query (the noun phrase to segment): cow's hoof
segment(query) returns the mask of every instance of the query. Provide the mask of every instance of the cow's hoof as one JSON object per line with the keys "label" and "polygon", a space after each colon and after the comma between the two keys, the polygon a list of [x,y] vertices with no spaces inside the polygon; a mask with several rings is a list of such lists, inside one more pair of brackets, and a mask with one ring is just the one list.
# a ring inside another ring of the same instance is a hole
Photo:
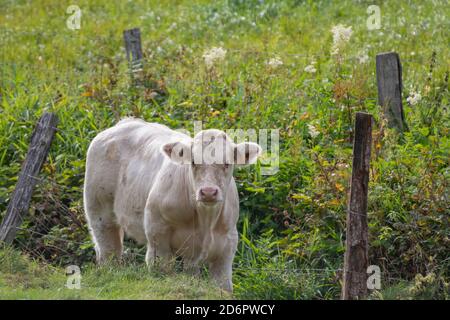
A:
{"label": "cow's hoof", "polygon": [[154,273],[161,274],[159,273],[166,274],[174,274],[175,272],[175,261],[163,259],[161,258],[156,258],[151,261],[147,263],[149,270]]}

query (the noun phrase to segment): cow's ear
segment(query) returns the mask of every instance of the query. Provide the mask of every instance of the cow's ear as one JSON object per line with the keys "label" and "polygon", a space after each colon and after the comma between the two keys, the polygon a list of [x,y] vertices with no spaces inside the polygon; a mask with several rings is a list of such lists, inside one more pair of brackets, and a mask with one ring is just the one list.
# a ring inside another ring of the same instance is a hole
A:
{"label": "cow's ear", "polygon": [[261,147],[258,144],[250,142],[246,142],[235,145],[234,152],[234,163],[237,165],[243,165],[254,164],[257,160],[258,156],[261,155],[262,151]]}
{"label": "cow's ear", "polygon": [[173,143],[168,143],[163,145],[162,148],[162,153],[167,156],[170,160],[178,164],[189,164],[192,162],[191,157],[191,145],[183,142],[171,142]]}

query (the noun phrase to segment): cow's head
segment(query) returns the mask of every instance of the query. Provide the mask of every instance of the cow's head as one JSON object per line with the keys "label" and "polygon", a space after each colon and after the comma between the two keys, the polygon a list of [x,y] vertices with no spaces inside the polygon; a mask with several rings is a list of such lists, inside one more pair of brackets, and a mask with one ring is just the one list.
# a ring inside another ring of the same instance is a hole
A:
{"label": "cow's head", "polygon": [[250,142],[235,144],[223,131],[212,129],[199,132],[191,141],[181,141],[168,143],[163,146],[162,151],[172,161],[180,165],[189,165],[190,182],[195,193],[195,199],[198,206],[211,207],[221,205],[225,198],[235,165],[246,165],[255,163],[261,152],[261,148],[258,144]]}

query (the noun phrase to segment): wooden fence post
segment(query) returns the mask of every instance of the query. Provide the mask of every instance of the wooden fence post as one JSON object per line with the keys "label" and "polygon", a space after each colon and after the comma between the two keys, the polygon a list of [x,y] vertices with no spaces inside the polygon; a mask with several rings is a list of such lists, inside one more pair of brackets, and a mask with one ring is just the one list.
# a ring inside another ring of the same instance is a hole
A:
{"label": "wooden fence post", "polygon": [[372,136],[372,116],[366,113],[356,112],[355,133],[353,151],[353,162],[350,197],[347,214],[346,231],[346,247],[344,263],[344,282],[342,290],[342,299],[361,299],[367,295],[367,278],[368,256],[368,234],[367,211],[367,202],[369,175],[371,146]]}
{"label": "wooden fence post", "polygon": [[22,166],[18,181],[7,208],[6,214],[0,226],[0,240],[10,244],[14,240],[17,229],[21,224],[24,216],[27,214],[32,195],[33,190],[36,183],[36,177],[39,173],[46,158],[48,153],[55,133],[58,120],[57,116],[52,113],[44,113],[38,122],[36,127],[33,132],[30,145],[24,162]]}
{"label": "wooden fence post", "polygon": [[139,27],[133,29],[125,30],[123,33],[124,40],[127,56],[128,61],[133,84],[135,85],[139,85],[142,79],[143,65],[143,56],[141,42],[141,36]]}
{"label": "wooden fence post", "polygon": [[378,54],[376,57],[376,72],[378,91],[378,102],[383,108],[388,121],[389,127],[394,127],[401,131],[405,130],[406,122],[404,116],[402,101],[402,67],[398,53],[392,52]]}

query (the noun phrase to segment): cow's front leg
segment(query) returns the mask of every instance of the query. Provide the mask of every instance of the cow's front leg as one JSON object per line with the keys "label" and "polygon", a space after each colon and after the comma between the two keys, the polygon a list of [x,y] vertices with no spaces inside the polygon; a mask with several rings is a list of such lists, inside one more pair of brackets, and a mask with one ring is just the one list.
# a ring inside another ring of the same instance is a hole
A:
{"label": "cow's front leg", "polygon": [[220,257],[209,263],[209,271],[210,275],[215,282],[223,289],[227,291],[232,292],[233,291],[232,278],[232,265],[233,257]]}
{"label": "cow's front leg", "polygon": [[223,239],[226,244],[222,253],[216,256],[213,260],[209,261],[209,271],[210,275],[215,282],[223,289],[227,291],[232,292],[233,291],[232,278],[232,265],[237,247],[237,234],[234,234]]}
{"label": "cow's front leg", "polygon": [[201,273],[200,266],[197,260],[198,259],[192,259],[187,258],[183,259],[183,271],[193,276],[199,276]]}
{"label": "cow's front leg", "polygon": [[145,215],[151,219],[147,219],[145,230],[147,241],[146,264],[152,268],[160,268],[164,271],[169,271],[172,269],[175,259],[170,245],[172,234],[172,228],[168,225],[159,217],[150,213]]}

